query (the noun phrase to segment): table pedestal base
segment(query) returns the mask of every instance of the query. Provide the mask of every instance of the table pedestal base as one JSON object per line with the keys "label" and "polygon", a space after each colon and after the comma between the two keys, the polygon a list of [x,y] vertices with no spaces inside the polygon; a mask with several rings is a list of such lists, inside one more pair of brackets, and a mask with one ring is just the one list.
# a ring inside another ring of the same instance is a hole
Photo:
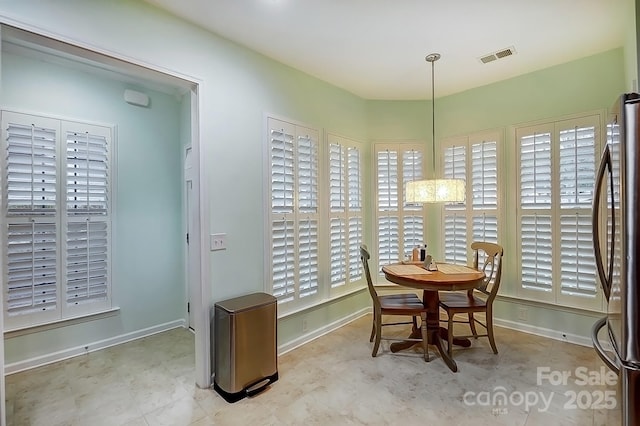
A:
{"label": "table pedestal base", "polygon": [[[457,372],[457,364],[449,355],[444,342],[446,342],[448,338],[448,333],[446,328],[442,327],[428,330],[428,344],[436,347],[442,358],[447,365],[453,372]],[[390,349],[392,353],[408,349],[415,345],[419,344],[419,342],[413,341],[403,341],[390,344]],[[471,347],[471,341],[466,338],[454,338],[452,344],[463,347]],[[412,331],[409,337],[411,339],[421,339],[421,333],[419,328]]]}

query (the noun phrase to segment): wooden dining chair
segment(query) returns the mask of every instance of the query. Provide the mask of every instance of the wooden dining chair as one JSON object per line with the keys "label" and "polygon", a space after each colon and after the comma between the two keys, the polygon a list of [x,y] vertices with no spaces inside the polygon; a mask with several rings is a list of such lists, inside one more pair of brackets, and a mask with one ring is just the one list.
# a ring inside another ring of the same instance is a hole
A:
{"label": "wooden dining chair", "polygon": [[[465,338],[488,337],[494,355],[498,353],[494,338],[492,305],[497,294],[501,280],[503,251],[503,247],[495,243],[483,242],[472,242],[471,247],[474,252],[473,268],[485,272],[485,278],[479,287],[463,292],[441,292],[439,305],[447,314],[448,353],[451,357],[454,337]],[[472,334],[464,336],[453,335],[453,323],[464,323],[469,325]],[[485,313],[485,323],[475,317],[473,313]],[[477,334],[476,323],[485,328],[486,334]],[[467,314],[467,320],[460,320],[454,319],[457,314]]]}
{"label": "wooden dining chair", "polygon": [[[424,359],[428,362],[428,342],[426,322],[426,309],[419,297],[415,293],[400,294],[378,295],[378,294],[373,284],[368,263],[370,255],[365,244],[360,245],[360,255],[366,277],[369,292],[373,302],[373,321],[370,342],[375,340],[372,352],[372,357],[376,357],[378,352],[381,340],[410,341],[421,341],[424,353]],[[418,330],[417,318],[421,317],[421,322],[420,329],[422,339],[382,337],[382,327],[386,326],[406,324],[412,324],[414,330]],[[386,315],[393,316],[411,316],[413,321],[384,322],[382,317]]]}

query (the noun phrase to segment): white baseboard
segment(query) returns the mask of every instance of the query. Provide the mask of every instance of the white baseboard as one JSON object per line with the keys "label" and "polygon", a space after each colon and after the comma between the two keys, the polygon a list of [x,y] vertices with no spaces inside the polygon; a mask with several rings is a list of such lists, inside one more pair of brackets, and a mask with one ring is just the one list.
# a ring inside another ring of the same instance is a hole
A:
{"label": "white baseboard", "polygon": [[117,345],[145,337],[179,327],[186,327],[186,320],[177,320],[143,329],[102,340],[89,343],[88,344],[55,352],[5,365],[4,371],[6,375],[11,374],[49,364]]}
{"label": "white baseboard", "polygon": [[314,330],[278,347],[278,355],[282,355],[303,345],[312,341],[337,329],[371,312],[371,307],[367,307],[362,309],[343,318],[318,329]]}
{"label": "white baseboard", "polygon": [[[587,347],[593,347],[593,343],[590,335],[586,336],[567,333],[560,331],[538,327],[518,322],[494,318],[494,325],[543,337],[545,337],[560,341],[576,344]],[[607,342],[603,342],[604,349],[607,349]]]}

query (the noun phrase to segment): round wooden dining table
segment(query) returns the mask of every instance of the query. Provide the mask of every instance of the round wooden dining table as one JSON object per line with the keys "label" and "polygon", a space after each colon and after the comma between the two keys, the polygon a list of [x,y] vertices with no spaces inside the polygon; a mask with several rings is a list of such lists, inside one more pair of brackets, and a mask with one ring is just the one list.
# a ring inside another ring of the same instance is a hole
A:
{"label": "round wooden dining table", "polygon": [[[472,268],[460,265],[452,265],[444,263],[437,263],[438,271],[428,271],[423,266],[399,264],[384,265],[382,270],[387,280],[402,286],[423,290],[423,303],[427,310],[427,325],[428,343],[435,346],[446,364],[452,371],[457,372],[457,364],[449,355],[443,343],[444,338],[446,341],[447,329],[440,327],[439,310],[439,291],[469,290],[478,286],[485,278],[485,274]],[[391,344],[391,351],[395,352],[411,347],[417,343],[414,341],[404,341]],[[470,341],[466,339],[454,339],[454,344],[462,346],[470,346]],[[421,339],[421,334],[419,328],[411,331],[410,338]]]}

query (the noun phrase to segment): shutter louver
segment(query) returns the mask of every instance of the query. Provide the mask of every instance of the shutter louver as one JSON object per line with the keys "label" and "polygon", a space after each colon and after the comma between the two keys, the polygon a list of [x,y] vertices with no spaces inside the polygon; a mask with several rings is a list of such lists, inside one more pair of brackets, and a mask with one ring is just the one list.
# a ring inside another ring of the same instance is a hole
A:
{"label": "shutter louver", "polygon": [[[419,180],[423,179],[423,156],[422,152],[415,150],[407,150],[402,152],[402,178],[403,204],[404,211],[422,211],[422,204],[406,203],[406,186],[407,182]],[[422,230],[420,228],[420,233],[419,244],[421,244],[423,239]],[[407,247],[405,243],[405,254],[408,250],[410,251],[414,246]],[[405,234],[413,234],[413,231],[409,232],[405,229]],[[416,222],[410,221],[413,225]]]}
{"label": "shutter louver", "polygon": [[86,303],[107,300],[108,294],[108,230],[107,223],[103,221],[93,222],[83,221],[68,223],[66,249],[66,272],[67,276],[66,295],[66,301],[68,305],[78,305]]}
{"label": "shutter louver", "polygon": [[360,245],[363,240],[363,225],[361,217],[353,217],[349,219],[349,238],[348,242],[349,250],[349,280],[352,282],[362,278],[362,267],[360,259],[360,250],[359,252]]}
{"label": "shutter louver", "polygon": [[474,216],[472,228],[473,241],[484,241],[498,243],[498,221],[497,216],[493,215],[485,214],[480,216]]}
{"label": "shutter louver", "polygon": [[295,232],[293,220],[277,220],[272,223],[272,270],[273,296],[282,301],[290,300],[294,297],[295,291]]}
{"label": "shutter louver", "polygon": [[551,208],[552,193],[551,160],[551,134],[546,132],[538,134],[528,135],[520,138],[520,195],[522,208],[527,209],[534,209]]}
{"label": "shutter louver", "polygon": [[284,129],[271,130],[271,148],[270,152],[271,158],[271,183],[272,211],[275,213],[292,213],[294,204],[294,146],[293,144],[294,136]]}
{"label": "shutter louver", "polygon": [[329,153],[329,178],[330,208],[331,212],[344,212],[345,210],[345,171],[345,163],[344,150],[342,146],[337,144],[330,144]]}
{"label": "shutter louver", "polygon": [[68,131],[66,135],[67,151],[67,213],[71,215],[76,214],[108,215],[108,195],[109,179],[108,160],[109,156],[107,140],[104,136],[92,134],[88,132],[80,133]]}
{"label": "shutter louver", "polygon": [[298,207],[301,212],[310,213],[316,213],[318,205],[318,152],[317,141],[310,135],[298,136],[298,192]]}
{"label": "shutter louver", "polygon": [[362,171],[360,154],[360,150],[352,147],[348,148],[348,163],[347,167],[348,179],[348,188],[349,210],[352,212],[362,212],[362,200],[363,196],[362,191]]}
{"label": "shutter louver", "polygon": [[386,150],[378,152],[377,159],[378,192],[377,197],[378,207],[379,211],[396,211],[399,205],[398,200],[398,152]]}
{"label": "shutter louver", "polygon": [[57,309],[57,248],[56,223],[42,223],[30,222],[18,224],[9,224],[7,230],[7,279],[5,285],[5,298],[6,314],[10,317]]}
{"label": "shutter louver", "polygon": [[424,245],[423,227],[424,229],[423,216],[415,215],[405,215],[403,218],[403,225],[404,235],[403,233],[404,249],[403,258],[412,254],[413,247],[418,247]]}
{"label": "shutter louver", "polygon": [[522,287],[529,289],[539,290],[551,292],[552,288],[552,233],[551,216],[545,215],[534,215],[521,217],[521,255]]}
{"label": "shutter louver", "polygon": [[7,211],[8,215],[40,214],[51,215],[55,214],[57,200],[56,193],[57,189],[56,166],[56,147],[57,143],[56,130],[32,125],[8,123],[4,125],[6,132],[6,187],[5,191]]}
{"label": "shutter louver", "polygon": [[[444,238],[443,242],[444,248],[444,258],[446,262],[461,264],[467,264],[467,229],[466,206],[462,204],[444,205]],[[460,145],[454,145],[444,149],[444,177],[448,179],[466,179],[467,174],[466,155],[466,146]]]}
{"label": "shutter louver", "polygon": [[344,284],[346,279],[346,262],[347,258],[346,245],[346,226],[345,221],[341,218],[332,218],[330,222],[330,278],[331,286],[333,287]]}
{"label": "shutter louver", "polygon": [[466,240],[467,224],[466,215],[463,213],[457,213],[448,213],[444,219],[444,232],[446,236],[444,243],[445,261],[450,263],[467,264],[467,238]]}
{"label": "shutter louver", "polygon": [[561,208],[590,208],[593,200],[593,187],[595,179],[595,127],[581,127],[577,126],[573,129],[560,131],[559,169],[560,179],[560,202]]}
{"label": "shutter louver", "polygon": [[592,228],[590,215],[576,215],[561,216],[561,250],[562,254],[561,261],[561,291],[566,294],[594,297],[597,291],[594,258]]}
{"label": "shutter louver", "polygon": [[311,219],[300,220],[298,233],[299,235],[298,247],[299,259],[299,297],[303,298],[317,293],[318,289],[318,225],[317,220]]}
{"label": "shutter louver", "polygon": [[378,218],[378,239],[379,243],[378,252],[378,265],[383,265],[396,262],[400,259],[399,246],[399,226],[398,217],[394,216],[388,216]]}
{"label": "shutter louver", "polygon": [[497,142],[488,142],[476,143],[471,146],[471,159],[472,205],[474,210],[481,209],[497,209],[498,188],[497,175]]}

